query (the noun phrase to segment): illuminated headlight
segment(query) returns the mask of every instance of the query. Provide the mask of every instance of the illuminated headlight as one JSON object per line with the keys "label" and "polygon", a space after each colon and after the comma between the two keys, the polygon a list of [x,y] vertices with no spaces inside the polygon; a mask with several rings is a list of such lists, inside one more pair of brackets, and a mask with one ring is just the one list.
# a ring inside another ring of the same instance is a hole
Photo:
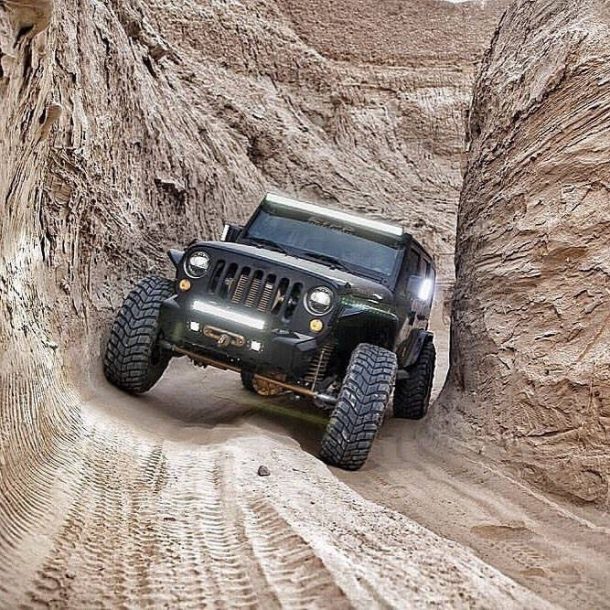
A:
{"label": "illuminated headlight", "polygon": [[306,308],[312,315],[319,316],[329,313],[333,306],[333,294],[331,290],[325,287],[318,287],[311,290],[307,295],[305,301]]}
{"label": "illuminated headlight", "polygon": [[210,256],[204,251],[199,250],[190,254],[186,260],[184,268],[187,275],[196,279],[202,277],[208,270],[210,262]]}
{"label": "illuminated headlight", "polygon": [[427,278],[421,282],[418,293],[418,299],[424,301],[428,301],[431,297],[433,293],[434,287],[434,283],[433,279]]}

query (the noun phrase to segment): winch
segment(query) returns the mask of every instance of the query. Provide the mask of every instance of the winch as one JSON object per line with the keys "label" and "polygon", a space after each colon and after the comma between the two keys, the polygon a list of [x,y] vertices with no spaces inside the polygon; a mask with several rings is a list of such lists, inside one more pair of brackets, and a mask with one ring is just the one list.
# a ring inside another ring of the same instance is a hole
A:
{"label": "winch", "polygon": [[243,336],[230,331],[213,326],[206,325],[203,330],[203,335],[216,341],[218,347],[225,348],[232,346],[238,347],[240,348],[246,346],[246,338]]}

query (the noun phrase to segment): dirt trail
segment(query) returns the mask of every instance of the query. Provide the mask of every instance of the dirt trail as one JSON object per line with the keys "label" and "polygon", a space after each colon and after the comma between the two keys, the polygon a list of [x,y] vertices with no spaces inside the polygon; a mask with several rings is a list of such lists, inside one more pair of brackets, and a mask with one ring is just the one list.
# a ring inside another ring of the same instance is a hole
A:
{"label": "dirt trail", "polygon": [[[407,599],[419,606],[434,601],[456,605],[515,603],[514,590],[507,594],[506,581],[484,572],[487,568],[465,555],[462,547],[433,536],[415,522],[446,538],[471,547],[481,559],[549,602],[565,607],[608,607],[607,569],[610,564],[610,530],[604,516],[589,509],[580,513],[534,493],[495,468],[487,458],[452,449],[423,435],[419,424],[392,420],[387,423],[364,470],[354,473],[331,470],[355,492],[382,507],[370,504],[336,481],[329,470],[306,453],[315,454],[325,421],[318,412],[296,398],[261,400],[242,390],[237,375],[199,369],[183,360],[173,362],[166,376],[147,397],[130,398],[98,379],[87,401],[88,424],[94,432],[88,447],[99,484],[110,490],[108,497],[86,497],[76,504],[49,557],[57,557],[44,567],[32,595],[39,596],[50,573],[74,574],[82,589],[69,589],[71,604],[95,597],[109,603],[119,601],[105,580],[81,580],[82,564],[100,569],[93,553],[99,544],[106,548],[104,571],[146,601],[195,604],[205,599],[224,599],[229,606],[256,602],[295,607],[313,604],[404,606]],[[126,462],[107,465],[97,447],[99,443],[113,443]],[[149,440],[128,442],[116,440],[135,423]],[[263,463],[271,469],[271,477],[259,478],[255,471]],[[126,496],[113,497],[112,489],[132,490]],[[125,545],[131,549],[116,562]],[[131,483],[122,479],[131,470]],[[73,549],[62,557],[62,547]],[[165,590],[172,581],[177,590]],[[539,603],[532,597],[526,605]],[[134,469],[133,456],[140,456]]]}
{"label": "dirt trail", "polygon": [[[47,483],[50,495],[32,497],[26,521],[17,521],[4,539],[14,543],[10,565],[0,558],[4,607],[27,606],[80,607],[201,607],[209,604],[221,607],[427,607],[433,605],[456,607],[546,607],[545,602],[479,560],[464,547],[441,538],[406,517],[364,499],[337,480],[325,466],[302,450],[292,438],[298,428],[313,443],[323,420],[290,399],[263,404],[242,390],[237,376],[215,371],[201,371],[184,361],[176,361],[158,387],[145,397],[131,398],[97,378],[92,389],[81,391],[82,435],[66,439],[68,451],[57,451],[53,461],[38,473]],[[272,475],[259,478],[257,470],[264,463]]]}
{"label": "dirt trail", "polygon": [[365,497],[404,514],[441,535],[469,546],[485,561],[546,599],[564,607],[610,607],[610,585],[607,578],[610,565],[610,525],[607,516],[594,510],[582,511],[550,500],[511,478],[481,456],[464,454],[426,438],[417,438],[422,426],[393,421],[386,427],[378,441],[366,470],[358,474],[337,472],[338,477]]}
{"label": "dirt trail", "polygon": [[[0,556],[0,607],[116,607],[201,607],[205,605],[279,607],[503,607],[608,607],[609,532],[602,517],[589,510],[580,514],[535,495],[498,471],[483,457],[455,451],[420,434],[421,425],[395,420],[387,422],[363,471],[349,474],[328,468],[314,458],[326,422],[319,412],[293,397],[262,401],[243,390],[237,375],[198,368],[183,359],[173,361],[161,382],[147,395],[132,398],[107,384],[98,369],[94,379],[76,391],[65,385],[62,401],[44,405],[52,419],[39,425],[62,426],[52,445],[40,448],[50,456],[15,479],[1,506],[7,526],[0,541],[7,554]],[[18,434],[36,444],[26,423]],[[269,478],[256,475],[261,463],[271,470]],[[71,405],[78,405],[78,415],[60,415]],[[44,393],[33,396],[35,415]]]}

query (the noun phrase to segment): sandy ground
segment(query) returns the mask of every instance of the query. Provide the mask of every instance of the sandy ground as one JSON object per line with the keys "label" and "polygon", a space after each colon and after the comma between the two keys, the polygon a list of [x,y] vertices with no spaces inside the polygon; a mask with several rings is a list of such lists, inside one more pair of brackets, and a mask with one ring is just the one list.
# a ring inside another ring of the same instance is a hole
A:
{"label": "sandy ground", "polygon": [[[298,447],[315,456],[325,422],[320,413],[298,398],[259,399],[244,391],[236,374],[200,369],[183,359],[173,361],[163,380],[145,397],[129,398],[97,378],[95,390],[88,398],[90,418],[127,427],[136,424],[142,432],[163,440],[165,459],[192,473],[195,464],[178,455],[189,446],[209,445],[212,464],[202,464],[208,487],[213,486],[214,467],[231,471],[229,480],[240,481],[231,492],[238,506],[249,500],[244,488],[268,480],[278,487],[265,494],[278,494],[267,509],[254,505],[231,509],[258,521],[281,522],[263,535],[284,539],[287,556],[303,557],[303,561],[322,562],[326,569],[315,576],[311,587],[328,587],[328,600],[341,600],[349,605],[396,605],[405,592],[386,574],[392,562],[403,561],[389,545],[397,545],[396,522],[379,507],[372,530],[369,510],[364,509],[360,498],[335,481],[324,464],[315,465]],[[483,456],[459,450],[424,436],[418,423],[390,420],[385,426],[364,469],[353,474],[331,469],[336,476],[364,498],[403,515],[442,536],[471,548],[481,559],[547,601],[565,607],[610,607],[610,583],[606,580],[610,563],[610,532],[607,517],[590,509],[578,511],[538,495],[509,477]],[[459,579],[465,575],[452,569],[436,576],[454,597],[442,597],[436,589],[424,603],[419,591],[412,600],[415,605],[435,601],[460,605],[478,605],[476,597],[465,599],[471,582],[460,593]],[[349,534],[349,553],[326,538],[355,518],[363,536],[383,530],[378,559]],[[287,583],[300,560],[286,564],[271,540],[257,540],[266,555],[257,561],[258,569],[280,570]],[[412,547],[408,533],[400,543],[410,563],[420,570],[418,554],[426,553],[429,571],[445,547],[423,540]],[[368,573],[369,585],[355,588],[350,580],[359,573],[350,567],[344,583],[337,580],[340,565],[356,547],[363,576]],[[256,477],[252,449],[257,450],[273,473],[269,479]],[[219,543],[218,570],[228,570],[240,559],[224,556],[224,543]],[[313,592],[299,585],[291,591],[306,605],[314,599]],[[311,502],[311,523],[303,523],[298,502]],[[357,512],[336,514],[337,500]],[[198,517],[204,531],[207,523],[204,506]],[[227,501],[220,492],[218,510],[226,510]],[[371,574],[372,566],[380,566],[380,556],[385,567],[380,573]],[[510,601],[495,598],[494,605],[515,603],[511,596]],[[193,532],[198,526],[195,515],[191,516]],[[292,606],[291,596],[278,600]],[[542,603],[533,597],[525,605]],[[340,562],[329,568],[333,556]],[[175,493],[188,493],[176,485]],[[280,509],[277,504],[278,498],[284,498]],[[424,582],[414,574],[414,582]]]}
{"label": "sandy ground", "polygon": [[[66,438],[68,451],[60,451],[35,476],[45,479],[46,492],[33,493],[23,499],[28,505],[5,536],[12,545],[10,565],[1,557],[0,607],[105,608],[203,608],[329,608],[425,608],[429,607],[476,608],[546,608],[549,604],[476,557],[468,548],[439,537],[410,518],[366,499],[339,481],[325,465],[308,453],[317,445],[325,423],[318,413],[292,398],[262,402],[244,391],[237,376],[216,371],[201,371],[184,360],[174,361],[161,383],[147,396],[132,398],[113,388],[98,376],[93,385],[79,392],[82,436]],[[270,476],[258,476],[261,464],[268,468]],[[363,482],[376,469],[363,471]]]}

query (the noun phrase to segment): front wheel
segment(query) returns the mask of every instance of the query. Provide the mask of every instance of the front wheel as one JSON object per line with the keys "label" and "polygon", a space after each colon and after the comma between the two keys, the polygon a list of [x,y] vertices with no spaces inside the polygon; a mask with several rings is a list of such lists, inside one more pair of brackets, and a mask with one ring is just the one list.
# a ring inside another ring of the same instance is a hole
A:
{"label": "front wheel", "polygon": [[158,346],[158,319],[162,302],[174,294],[174,284],[169,280],[156,276],[147,276],[127,296],[112,326],[103,361],[104,374],[112,384],[130,393],[139,394],[147,391],[153,387],[165,370],[171,358],[171,354]]}
{"label": "front wheel", "polygon": [[394,413],[395,417],[415,420],[423,418],[427,413],[432,390],[435,366],[436,354],[435,347],[432,341],[427,341],[423,347],[417,362],[406,370],[408,376],[404,379],[399,380],[396,385],[394,400]]}
{"label": "front wheel", "polygon": [[321,444],[320,457],[329,464],[348,470],[357,470],[366,462],[373,442],[383,421],[384,415],[392,396],[397,369],[396,355],[389,350],[368,344],[361,344],[353,351],[339,395],[338,401],[333,410]]}

